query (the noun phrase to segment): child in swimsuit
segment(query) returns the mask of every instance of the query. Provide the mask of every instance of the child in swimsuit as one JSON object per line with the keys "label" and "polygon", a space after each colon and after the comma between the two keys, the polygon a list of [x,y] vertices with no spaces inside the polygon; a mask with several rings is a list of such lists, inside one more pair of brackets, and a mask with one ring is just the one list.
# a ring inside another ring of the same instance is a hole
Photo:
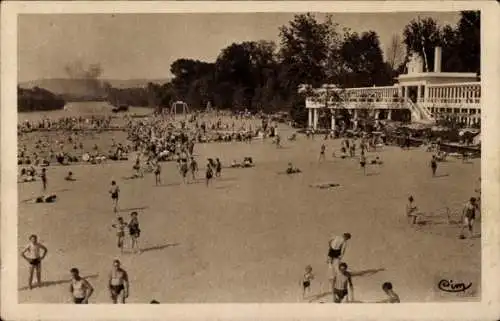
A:
{"label": "child in swimsuit", "polygon": [[117,213],[118,203],[119,198],[119,194],[120,190],[115,181],[112,181],[111,186],[111,188],[109,192],[111,195],[111,196],[113,203],[113,209],[114,213]]}
{"label": "child in swimsuit", "polygon": [[141,251],[138,247],[138,239],[140,236],[141,231],[139,227],[138,214],[139,213],[135,212],[135,211],[131,213],[131,219],[129,223],[128,224],[129,232],[131,239],[131,249],[135,249],[139,252]]}
{"label": "child in swimsuit", "polygon": [[303,298],[305,298],[306,294],[306,292],[310,292],[311,291],[310,286],[311,288],[311,282],[314,278],[314,276],[312,272],[312,268],[309,264],[305,269],[305,273],[303,277],[302,284],[303,294]]}
{"label": "child in swimsuit", "polygon": [[120,250],[121,253],[123,253],[123,249],[125,233],[125,228],[127,227],[127,223],[125,222],[124,221],[122,217],[118,217],[117,222],[117,224],[114,224],[111,226],[117,230],[117,246]]}

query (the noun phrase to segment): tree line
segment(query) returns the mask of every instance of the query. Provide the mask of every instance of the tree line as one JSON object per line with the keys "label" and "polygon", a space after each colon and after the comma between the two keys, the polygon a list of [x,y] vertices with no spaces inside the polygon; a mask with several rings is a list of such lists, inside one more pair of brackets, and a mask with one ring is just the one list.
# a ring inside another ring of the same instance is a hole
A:
{"label": "tree line", "polygon": [[219,109],[244,110],[270,112],[288,110],[294,119],[302,122],[307,119],[304,96],[298,93],[299,84],[309,84],[315,87],[331,82],[342,88],[393,85],[395,76],[404,71],[406,64],[412,52],[419,53],[426,62],[424,69],[430,72],[434,63],[434,48],[439,45],[443,48],[443,58],[442,71],[480,73],[480,11],[466,11],[460,13],[459,22],[454,26],[440,26],[433,18],[414,19],[405,26],[401,37],[395,34],[384,56],[377,33],[371,30],[359,33],[342,27],[329,15],[321,22],[312,14],[298,14],[285,25],[279,28],[279,43],[263,40],[234,43],[221,50],[215,62],[208,62],[185,58],[178,59],[171,64],[170,72],[173,76],[172,80],[164,84],[149,83],[146,88],[117,89],[105,83],[105,90],[108,101],[113,104],[169,107],[173,101],[183,100],[193,109],[204,109],[208,104]]}
{"label": "tree line", "polygon": [[372,30],[360,33],[342,27],[329,16],[321,22],[312,14],[298,14],[286,25],[279,28],[279,44],[268,41],[250,41],[232,44],[222,49],[214,63],[184,58],[174,61],[169,69],[174,79],[163,85],[149,84],[145,90],[149,96],[149,105],[169,106],[172,101],[183,100],[193,109],[204,109],[208,103],[220,109],[225,109],[273,112],[279,110],[289,110],[295,118],[305,114],[304,99],[298,92],[299,84],[309,84],[316,87],[326,83],[333,83],[342,88],[393,85],[395,76],[405,71],[406,62],[412,53],[420,54],[426,62],[424,71],[431,71],[434,64],[434,48],[440,45],[443,49],[442,71],[480,73],[480,11],[465,11],[460,13],[460,18],[456,26],[440,26],[433,18],[414,19],[405,26],[401,39],[395,34],[384,56],[377,33]]}
{"label": "tree line", "polygon": [[47,90],[41,88],[35,87],[31,89],[25,89],[18,87],[17,91],[18,111],[21,112],[38,111],[55,110],[64,108],[66,101],[62,97],[58,96]]}

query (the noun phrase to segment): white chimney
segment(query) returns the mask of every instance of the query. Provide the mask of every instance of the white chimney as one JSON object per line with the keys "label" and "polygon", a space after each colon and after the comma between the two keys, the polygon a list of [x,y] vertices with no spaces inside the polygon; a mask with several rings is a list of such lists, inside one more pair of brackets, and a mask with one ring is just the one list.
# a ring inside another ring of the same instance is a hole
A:
{"label": "white chimney", "polygon": [[435,47],[434,66],[434,72],[436,73],[441,72],[442,56],[442,48],[438,46],[439,47]]}

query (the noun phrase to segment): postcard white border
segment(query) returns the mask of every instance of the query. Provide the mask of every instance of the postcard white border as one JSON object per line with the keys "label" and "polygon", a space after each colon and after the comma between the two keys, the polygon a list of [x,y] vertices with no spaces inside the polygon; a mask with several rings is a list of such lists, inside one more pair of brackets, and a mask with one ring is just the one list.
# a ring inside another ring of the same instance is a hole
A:
{"label": "postcard white border", "polygon": [[[1,145],[1,304],[1,317],[6,320],[51,320],[60,319],[83,320],[126,320],[163,319],[184,320],[283,319],[287,320],[320,319],[354,319],[358,320],[385,319],[407,320],[411,319],[494,320],[500,318],[500,233],[500,173],[499,169],[500,151],[498,140],[500,119],[500,63],[500,12],[498,3],[494,1],[313,1],[253,1],[153,2],[133,1],[45,2],[3,2],[1,14]],[[331,304],[217,304],[115,305],[100,304],[84,306],[57,304],[17,304],[17,176],[16,172],[17,128],[16,92],[17,82],[17,14],[24,13],[152,13],[279,12],[416,12],[457,11],[461,10],[481,10],[482,20],[481,44],[482,48],[482,125],[483,129],[482,188],[483,208],[488,208],[482,222],[482,299],[480,303],[420,303],[388,305],[364,304],[335,305]]]}

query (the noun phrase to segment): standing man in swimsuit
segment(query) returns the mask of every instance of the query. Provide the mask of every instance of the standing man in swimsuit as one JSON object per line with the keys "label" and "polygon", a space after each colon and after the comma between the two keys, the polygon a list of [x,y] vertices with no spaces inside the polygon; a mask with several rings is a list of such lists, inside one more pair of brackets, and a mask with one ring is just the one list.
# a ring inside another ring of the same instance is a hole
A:
{"label": "standing man in swimsuit", "polygon": [[29,276],[28,285],[29,289],[33,289],[33,279],[34,273],[36,273],[37,285],[40,286],[41,284],[41,279],[42,261],[46,256],[48,252],[47,248],[42,244],[38,242],[38,237],[35,235],[31,235],[29,238],[30,243],[25,247],[21,253],[21,256],[30,264],[29,271]]}
{"label": "standing man in swimsuit", "polygon": [[346,263],[343,262],[339,264],[339,268],[335,275],[333,279],[333,303],[342,303],[343,300],[346,299],[346,302],[354,301],[354,296],[353,285],[351,275],[347,270],[348,267]]}
{"label": "standing man in swimsuit", "polygon": [[319,160],[317,161],[321,162],[325,160],[325,157],[326,147],[323,143],[321,146],[319,158]]}
{"label": "standing man in swimsuit", "polygon": [[471,197],[464,207],[462,216],[463,220],[463,225],[460,234],[460,238],[465,238],[464,233],[464,229],[468,228],[469,237],[473,237],[473,231],[474,223],[476,216],[476,212],[478,209],[478,205],[475,197]]}
{"label": "standing man in swimsuit", "polygon": [[113,203],[113,209],[114,213],[116,213],[118,212],[118,208],[119,194],[120,190],[118,186],[115,181],[112,181],[111,184],[111,188],[109,192],[111,196]]}
{"label": "standing man in swimsuit", "polygon": [[41,172],[41,173],[40,177],[41,175],[42,186],[43,192],[46,192],[47,186],[47,179],[46,168],[43,168]]}
{"label": "standing man in swimsuit", "polygon": [[88,304],[89,297],[94,293],[94,289],[90,283],[79,275],[79,270],[76,268],[71,268],[70,272],[72,276],[70,287],[70,292],[72,295],[73,302],[76,304]]}
{"label": "standing man in swimsuit", "polygon": [[117,304],[119,298],[120,299],[120,303],[125,304],[125,300],[129,295],[129,281],[127,272],[122,268],[119,260],[115,259],[113,262],[113,268],[109,275],[109,279],[108,286],[113,304]]}

